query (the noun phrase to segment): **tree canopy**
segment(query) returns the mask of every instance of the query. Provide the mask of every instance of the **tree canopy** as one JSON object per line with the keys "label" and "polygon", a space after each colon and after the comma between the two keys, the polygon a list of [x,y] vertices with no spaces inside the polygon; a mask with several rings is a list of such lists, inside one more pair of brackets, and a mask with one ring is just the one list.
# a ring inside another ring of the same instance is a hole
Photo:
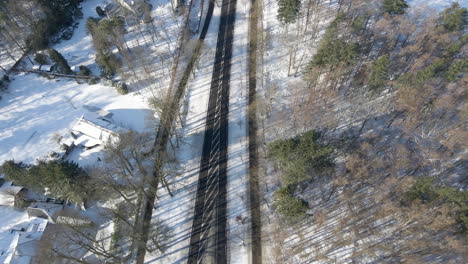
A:
{"label": "tree canopy", "polygon": [[38,161],[38,164],[34,165],[27,165],[21,162],[16,162],[12,160],[4,162],[0,168],[0,172],[4,174],[6,179],[12,181],[16,184],[32,189],[45,191],[46,190],[56,198],[64,199],[70,201],[78,203],[83,202],[88,195],[85,186],[88,177],[85,171],[74,162],[53,160],[54,161]]}
{"label": "tree canopy", "polygon": [[404,14],[409,6],[405,0],[385,0],[383,1],[383,5],[382,7],[384,12],[393,15],[400,15]]}
{"label": "tree canopy", "polygon": [[300,0],[278,0],[278,18],[280,22],[284,24],[288,24],[295,23],[301,7],[301,3]]}
{"label": "tree canopy", "polygon": [[468,16],[468,12],[467,8],[463,8],[456,2],[454,2],[450,7],[444,10],[441,14],[441,18],[443,27],[449,32],[458,31],[462,29],[463,29],[463,27],[467,25]]}

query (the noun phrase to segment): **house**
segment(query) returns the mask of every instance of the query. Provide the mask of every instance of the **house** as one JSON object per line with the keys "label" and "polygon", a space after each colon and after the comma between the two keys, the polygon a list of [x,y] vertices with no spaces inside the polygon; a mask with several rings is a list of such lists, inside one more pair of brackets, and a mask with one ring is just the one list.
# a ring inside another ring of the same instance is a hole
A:
{"label": "house", "polygon": [[6,206],[17,207],[21,207],[21,206],[26,198],[27,189],[23,187],[19,186],[15,186],[12,182],[5,182],[5,180],[4,179],[0,179],[2,183],[0,187],[0,205]]}
{"label": "house", "polygon": [[102,111],[104,112],[89,114],[81,117],[75,124],[72,128],[72,135],[75,139],[73,144],[77,146],[80,145],[85,147],[88,149],[95,147],[99,145],[103,145],[110,141],[118,140],[118,134],[121,133],[126,132],[127,130],[115,124],[111,118],[112,114],[106,111]]}
{"label": "house", "polygon": [[47,226],[48,222],[47,220],[39,218],[33,218],[28,224],[27,228],[21,227],[15,228],[11,230],[14,236],[6,252],[1,252],[0,259],[0,263],[6,264],[23,263],[31,263],[36,256],[38,256],[41,238]]}
{"label": "house", "polygon": [[48,220],[49,222],[54,223],[56,222],[58,215],[63,209],[64,207],[63,203],[59,203],[39,202],[33,202],[27,209],[27,211],[29,218],[36,217]]}

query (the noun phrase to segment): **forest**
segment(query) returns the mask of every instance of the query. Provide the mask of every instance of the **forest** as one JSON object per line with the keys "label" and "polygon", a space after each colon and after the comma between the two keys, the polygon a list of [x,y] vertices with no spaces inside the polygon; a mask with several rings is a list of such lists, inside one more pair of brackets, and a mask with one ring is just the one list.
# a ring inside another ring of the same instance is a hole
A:
{"label": "forest", "polygon": [[[467,165],[466,154],[468,134],[466,129],[467,111],[467,32],[468,10],[455,2],[441,10],[419,9],[402,0],[364,1],[354,0],[340,1],[331,9],[326,1],[278,0],[277,16],[281,29],[279,35],[281,46],[271,48],[273,34],[264,28],[263,52],[283,51],[288,63],[282,80],[271,75],[270,68],[264,69],[264,100],[260,101],[260,118],[263,124],[262,183],[266,205],[264,211],[268,230],[273,232],[265,236],[277,243],[268,248],[272,263],[316,260],[322,263],[370,263],[462,263],[466,256],[468,217]],[[265,3],[262,12],[269,14]]]}

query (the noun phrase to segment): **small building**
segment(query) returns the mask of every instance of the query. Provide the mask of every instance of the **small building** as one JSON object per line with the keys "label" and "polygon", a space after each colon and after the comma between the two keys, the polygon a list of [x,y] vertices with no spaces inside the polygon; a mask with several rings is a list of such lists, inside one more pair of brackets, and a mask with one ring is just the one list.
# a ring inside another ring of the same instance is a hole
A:
{"label": "small building", "polygon": [[14,232],[14,237],[11,242],[8,248],[0,257],[0,262],[4,264],[17,263],[31,263],[34,259],[39,253],[40,242],[48,223],[45,219],[36,218],[31,220],[26,228],[15,228],[10,232]]}
{"label": "small building", "polygon": [[103,111],[104,116],[99,113],[91,114],[93,115],[82,116],[75,124],[72,128],[72,134],[75,138],[74,143],[76,146],[81,145],[89,149],[101,145],[103,145],[110,141],[111,142],[118,139],[118,134],[127,131],[127,130],[115,124],[112,119],[107,116],[112,116],[112,114],[106,111]]}
{"label": "small building", "polygon": [[12,182],[5,182],[4,179],[0,179],[0,180],[4,180],[0,187],[0,205],[5,206],[17,207],[21,207],[24,203],[23,203],[26,198],[27,189],[23,187],[19,186],[15,186]]}
{"label": "small building", "polygon": [[29,218],[36,217],[48,220],[49,222],[54,223],[56,222],[58,215],[63,209],[64,205],[59,203],[39,202],[33,202],[27,209],[27,211]]}

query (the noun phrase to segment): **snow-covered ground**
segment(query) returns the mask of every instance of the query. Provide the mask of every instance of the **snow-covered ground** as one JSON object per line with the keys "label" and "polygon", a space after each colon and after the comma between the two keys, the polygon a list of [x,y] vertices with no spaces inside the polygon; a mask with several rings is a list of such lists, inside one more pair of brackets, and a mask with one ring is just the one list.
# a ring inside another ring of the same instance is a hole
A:
{"label": "snow-covered ground", "polygon": [[54,79],[50,80],[33,74],[21,74],[15,76],[8,91],[0,102],[0,163],[6,160],[14,159],[18,161],[31,162],[46,155],[51,151],[57,150],[59,146],[55,141],[55,135],[69,135],[70,129],[80,116],[89,112],[90,106],[103,109],[113,113],[115,121],[125,127],[140,131],[145,130],[147,117],[153,115],[141,97],[130,94],[123,96],[118,94],[114,88],[101,85],[78,84],[76,81],[68,79]]}
{"label": "snow-covered ground", "polygon": [[187,114],[185,118],[184,126],[179,130],[182,135],[180,146],[176,153],[182,174],[171,180],[171,187],[174,191],[174,197],[170,196],[165,189],[161,188],[160,192],[160,198],[155,207],[152,223],[158,222],[166,226],[171,230],[172,234],[166,244],[167,250],[162,254],[147,252],[146,257],[146,263],[183,263],[188,256],[193,214],[199,169],[203,142],[205,123],[216,45],[219,23],[220,8],[215,8],[208,32],[205,39],[204,44],[200,58],[198,69],[188,84],[186,96],[186,102]]}
{"label": "snow-covered ground", "polygon": [[[106,110],[114,114],[113,120],[121,126],[142,132],[155,126],[154,114],[148,107],[147,100],[149,89],[143,91],[130,85],[131,91],[136,91],[124,96],[119,95],[114,88],[103,84],[89,85],[85,83],[80,84],[70,79],[49,79],[35,75],[27,74],[20,74],[15,76],[11,76],[13,80],[0,103],[0,163],[6,160],[13,159],[26,162],[33,162],[37,159],[43,158],[50,152],[58,149],[58,145],[55,141],[56,135],[68,135],[71,128],[78,118],[92,109],[101,109]],[[153,16],[160,29],[164,29],[167,35],[162,34],[150,44],[149,32],[135,26],[129,27],[129,33],[126,38],[130,47],[141,45],[152,50],[154,56],[146,56],[155,58],[154,63],[162,59],[157,55],[158,50],[163,49],[171,53],[176,47],[178,23],[172,14],[170,2],[154,0],[153,5]],[[64,55],[71,67],[75,66],[84,65],[92,69],[95,74],[99,72],[94,60],[95,54],[91,36],[87,34],[85,23],[88,16],[97,17],[95,9],[97,5],[103,6],[110,0],[87,0],[82,3],[83,19],[79,20],[79,24],[70,40],[63,41],[53,46],[57,50]],[[83,153],[72,153],[71,158],[83,165],[89,165],[95,162],[101,148]],[[159,81],[159,87],[164,86],[169,81],[167,67],[154,68],[156,73],[163,81]],[[167,59],[165,63],[170,66],[171,60]],[[148,86],[141,86],[137,88],[144,88]]]}
{"label": "snow-covered ground", "polygon": [[407,2],[409,3],[411,7],[415,7],[422,6],[430,7],[436,10],[441,10],[448,7],[454,2],[458,2],[461,6],[466,7],[468,7],[468,0],[408,0]]}

